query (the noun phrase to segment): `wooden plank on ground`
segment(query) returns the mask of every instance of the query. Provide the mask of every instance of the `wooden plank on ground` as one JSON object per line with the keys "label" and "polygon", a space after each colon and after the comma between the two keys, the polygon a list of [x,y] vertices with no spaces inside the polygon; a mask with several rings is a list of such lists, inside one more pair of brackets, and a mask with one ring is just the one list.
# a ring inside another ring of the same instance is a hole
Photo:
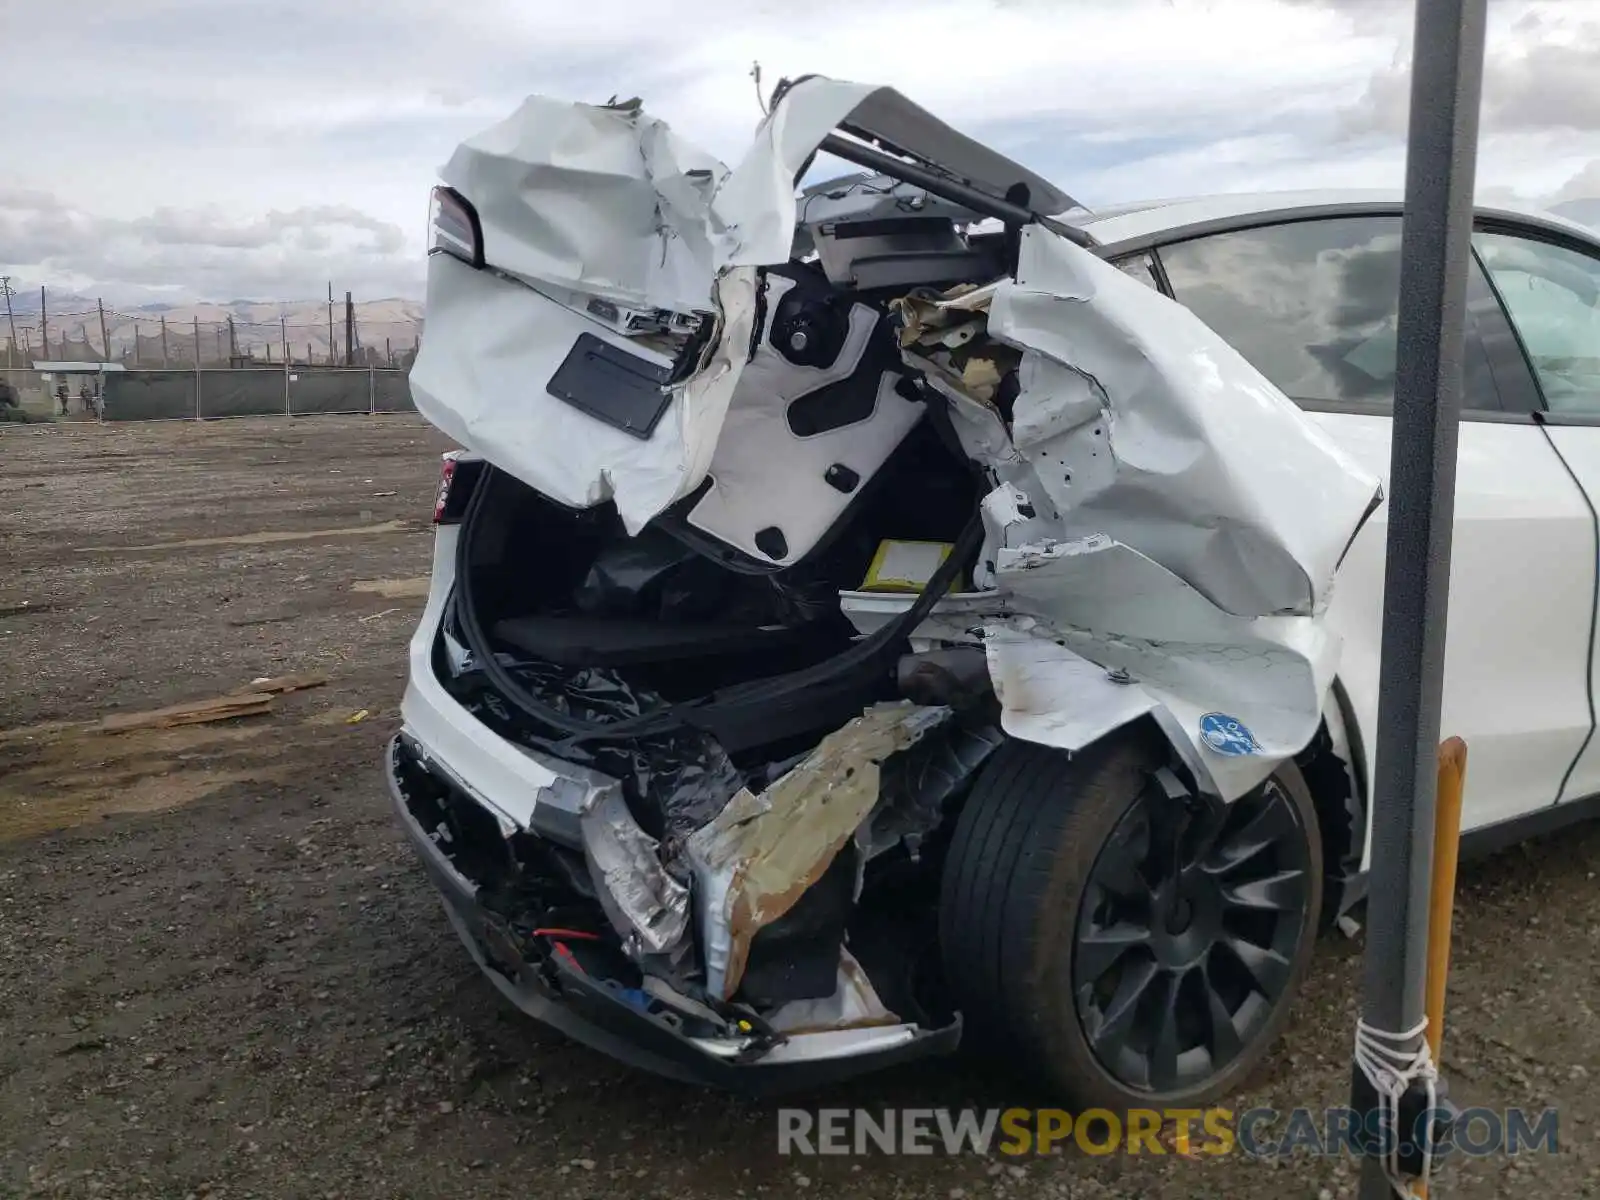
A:
{"label": "wooden plank on ground", "polygon": [[185,725],[200,724],[266,714],[271,711],[274,696],[266,692],[251,692],[187,702],[159,709],[111,715],[90,726],[88,732],[120,733],[132,730],[170,728]]}
{"label": "wooden plank on ground", "polygon": [[261,693],[282,694],[324,686],[329,682],[329,677],[319,673],[304,672],[269,678],[256,679],[241,689],[241,693]]}

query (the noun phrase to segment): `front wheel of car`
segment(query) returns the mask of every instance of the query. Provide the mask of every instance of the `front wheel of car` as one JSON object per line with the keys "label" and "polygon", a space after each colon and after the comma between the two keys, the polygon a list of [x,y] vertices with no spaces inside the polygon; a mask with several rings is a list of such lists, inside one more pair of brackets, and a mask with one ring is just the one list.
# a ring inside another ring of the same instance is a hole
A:
{"label": "front wheel of car", "polygon": [[1164,768],[1171,753],[1153,729],[1131,727],[1074,756],[1028,743],[1008,742],[986,763],[956,824],[942,880],[940,937],[946,975],[971,1038],[1020,1056],[1071,1109],[1169,1107],[1201,1103],[1237,1087],[1277,1039],[1312,952],[1322,898],[1321,845],[1313,802],[1297,767],[1287,762],[1262,786],[1228,806],[1185,797]]}

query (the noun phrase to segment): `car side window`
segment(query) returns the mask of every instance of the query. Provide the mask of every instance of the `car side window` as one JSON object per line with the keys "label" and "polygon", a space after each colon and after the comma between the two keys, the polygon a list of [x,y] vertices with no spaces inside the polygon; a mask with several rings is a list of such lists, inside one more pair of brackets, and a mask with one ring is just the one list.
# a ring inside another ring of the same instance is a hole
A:
{"label": "car side window", "polygon": [[[1392,405],[1395,381],[1401,224],[1397,216],[1353,216],[1288,222],[1233,231],[1168,244],[1158,252],[1174,296],[1223,337],[1285,394],[1296,401],[1389,409]],[[1475,321],[1468,320],[1463,406],[1467,409],[1500,410],[1501,400]]]}
{"label": "car side window", "polygon": [[1160,291],[1160,286],[1155,276],[1152,260],[1150,254],[1141,254],[1115,260],[1113,264],[1126,274],[1136,279],[1153,290]]}
{"label": "car side window", "polygon": [[1547,406],[1553,412],[1600,414],[1600,258],[1567,247],[1510,234],[1482,232],[1474,234],[1474,246],[1503,301],[1537,377]]}

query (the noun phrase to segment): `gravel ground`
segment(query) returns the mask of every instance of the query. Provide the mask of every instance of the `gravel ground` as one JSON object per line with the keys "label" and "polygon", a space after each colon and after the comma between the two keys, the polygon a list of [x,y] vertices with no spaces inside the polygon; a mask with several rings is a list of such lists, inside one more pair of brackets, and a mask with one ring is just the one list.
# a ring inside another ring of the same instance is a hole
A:
{"label": "gravel ground", "polygon": [[[0,438],[0,848],[0,1194],[120,1197],[702,1196],[707,1197],[1344,1197],[1354,1193],[1353,1170],[1339,1161],[1060,1156],[1017,1163],[977,1158],[779,1158],[774,1107],[656,1080],[615,1064],[522,1018],[475,972],[390,819],[377,762],[397,718],[404,650],[430,554],[429,511],[441,438],[412,417],[165,425],[20,427]],[[1586,828],[1465,869],[1445,1062],[1455,1095],[1469,1103],[1560,1108],[1561,1153],[1452,1165],[1436,1195],[1600,1195],[1600,1151],[1589,1131],[1600,1115],[1600,1027],[1590,1002],[1600,988],[1600,831]],[[1360,944],[1334,935],[1321,948],[1289,1034],[1234,1106],[1343,1103]],[[891,1108],[1038,1103],[1005,1081],[1004,1065],[957,1060],[893,1071],[790,1103]],[[328,686],[279,698],[272,713],[240,722],[110,736],[82,728],[92,718],[236,690],[257,676],[321,671]]]}

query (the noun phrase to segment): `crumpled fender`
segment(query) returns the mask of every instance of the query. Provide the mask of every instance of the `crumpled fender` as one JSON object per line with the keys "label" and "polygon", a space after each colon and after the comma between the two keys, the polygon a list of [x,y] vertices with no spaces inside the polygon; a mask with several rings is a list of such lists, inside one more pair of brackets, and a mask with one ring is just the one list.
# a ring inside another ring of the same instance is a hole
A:
{"label": "crumpled fender", "polygon": [[1076,750],[1141,715],[1152,714],[1212,788],[1229,799],[1252,787],[1314,736],[1338,663],[1339,641],[1322,620],[1339,560],[1381,497],[1381,486],[1194,314],[1096,257],[1040,228],[1025,229],[1017,278],[998,285],[990,308],[989,335],[1024,351],[1010,443],[995,459],[1005,482],[984,504],[990,536],[984,555],[1018,619],[989,627],[986,644],[1008,734]]}

